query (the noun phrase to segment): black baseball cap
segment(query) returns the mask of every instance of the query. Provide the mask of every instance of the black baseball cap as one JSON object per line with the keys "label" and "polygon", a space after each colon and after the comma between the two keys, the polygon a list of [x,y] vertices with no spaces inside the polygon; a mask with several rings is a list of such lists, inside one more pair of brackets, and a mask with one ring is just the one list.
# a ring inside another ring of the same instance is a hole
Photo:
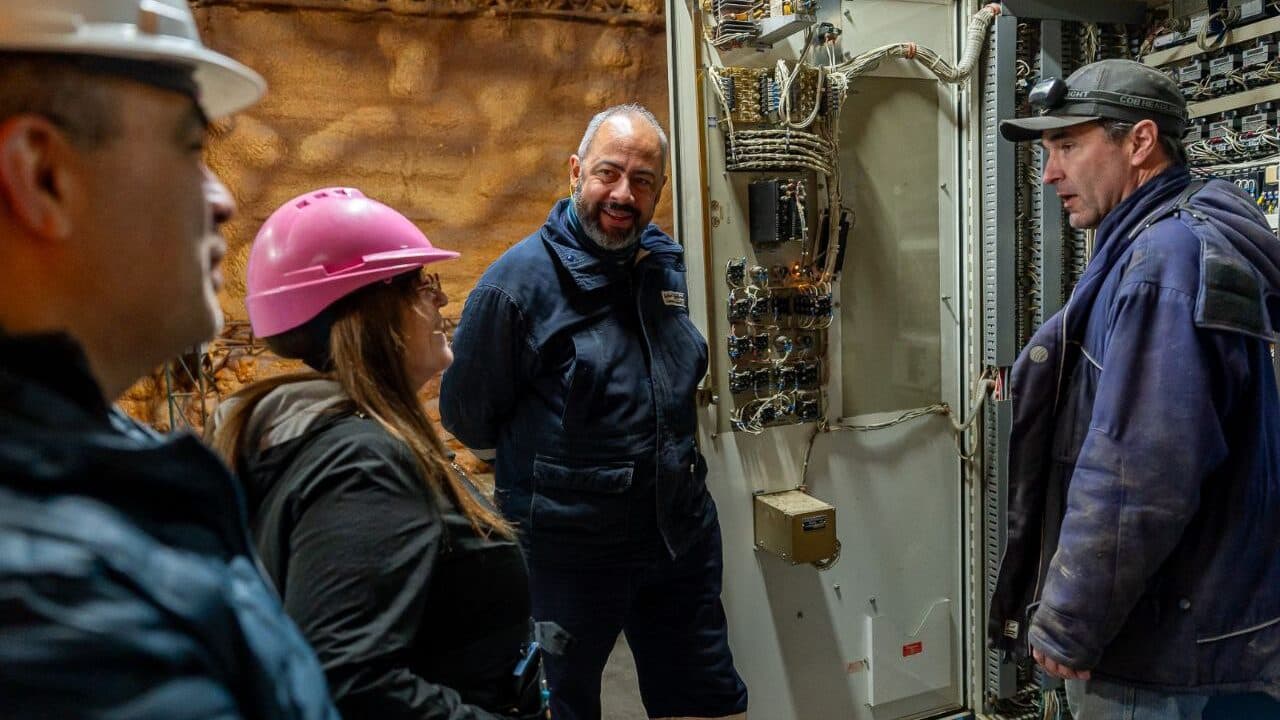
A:
{"label": "black baseball cap", "polygon": [[1016,142],[1039,140],[1043,132],[1104,119],[1136,122],[1147,119],[1154,121],[1162,133],[1181,138],[1187,123],[1186,102],[1174,81],[1163,72],[1138,62],[1118,59],[1108,59],[1086,65],[1070,75],[1065,81],[1058,78],[1047,78],[1040,81],[1031,89],[1029,102],[1041,111],[1037,116],[1001,121],[1000,132],[1005,139]]}

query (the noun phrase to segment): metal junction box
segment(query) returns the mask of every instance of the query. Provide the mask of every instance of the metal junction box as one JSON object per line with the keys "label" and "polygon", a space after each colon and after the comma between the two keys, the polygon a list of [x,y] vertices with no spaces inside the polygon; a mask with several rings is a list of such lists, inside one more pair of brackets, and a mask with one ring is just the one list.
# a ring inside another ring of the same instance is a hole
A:
{"label": "metal junction box", "polygon": [[811,563],[831,558],[837,552],[836,516],[834,507],[800,490],[791,490],[782,492],[758,494],[754,496],[755,548],[770,552],[793,564]]}

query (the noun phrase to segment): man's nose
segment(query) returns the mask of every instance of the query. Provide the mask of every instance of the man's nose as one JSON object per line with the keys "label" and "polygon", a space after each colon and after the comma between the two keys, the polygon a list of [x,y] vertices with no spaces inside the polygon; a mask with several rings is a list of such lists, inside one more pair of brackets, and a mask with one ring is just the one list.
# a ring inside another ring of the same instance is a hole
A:
{"label": "man's nose", "polygon": [[206,201],[209,206],[214,227],[218,227],[228,221],[234,216],[236,208],[235,202],[228,189],[207,166],[203,168],[204,174],[203,189]]}
{"label": "man's nose", "polygon": [[633,205],[635,202],[634,192],[629,179],[624,176],[618,180],[615,184],[610,194],[610,199],[617,203],[628,205]]}
{"label": "man's nose", "polygon": [[1052,185],[1060,181],[1063,177],[1061,169],[1053,153],[1046,150],[1044,151],[1044,165],[1042,173],[1042,183]]}

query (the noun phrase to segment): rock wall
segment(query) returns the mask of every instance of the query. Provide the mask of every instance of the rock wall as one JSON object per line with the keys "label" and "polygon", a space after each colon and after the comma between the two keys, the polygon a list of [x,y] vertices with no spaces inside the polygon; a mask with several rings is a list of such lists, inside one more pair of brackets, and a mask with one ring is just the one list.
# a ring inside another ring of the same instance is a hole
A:
{"label": "rock wall", "polygon": [[[229,245],[223,306],[238,343],[214,345],[204,406],[251,380],[292,367],[245,343],[244,270],[256,229],[277,206],[303,191],[331,185],[353,186],[407,214],[437,245],[463,252],[461,259],[440,266],[443,283],[452,300],[444,314],[455,321],[475,280],[496,257],[543,222],[551,205],[568,191],[568,156],[574,152],[590,115],[610,105],[634,100],[648,106],[665,124],[668,110],[664,35],[655,23],[618,23],[617,16],[629,8],[603,8],[599,22],[591,20],[592,4],[576,12],[586,20],[493,14],[447,17],[393,11],[381,3],[333,3],[335,9],[316,9],[317,0],[254,2],[205,2],[194,3],[204,41],[262,72],[271,87],[263,103],[215,127],[207,162],[229,187],[238,202],[239,214],[224,228]],[[133,388],[122,403],[129,412],[162,428],[169,426],[164,379],[160,375]],[[655,217],[658,224],[670,228],[669,187]],[[180,412],[199,425],[199,401],[185,403]],[[177,390],[198,388],[180,372],[174,382]]]}

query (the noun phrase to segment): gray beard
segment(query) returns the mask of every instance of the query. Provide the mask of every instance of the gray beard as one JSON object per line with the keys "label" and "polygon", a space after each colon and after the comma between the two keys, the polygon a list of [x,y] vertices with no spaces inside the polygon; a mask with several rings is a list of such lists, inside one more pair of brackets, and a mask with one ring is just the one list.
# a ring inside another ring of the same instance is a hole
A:
{"label": "gray beard", "polygon": [[634,228],[621,238],[615,238],[606,233],[599,225],[594,214],[590,213],[581,194],[581,180],[573,191],[572,200],[576,214],[585,234],[602,249],[610,251],[619,251],[629,248],[638,242],[641,230],[638,226]]}

